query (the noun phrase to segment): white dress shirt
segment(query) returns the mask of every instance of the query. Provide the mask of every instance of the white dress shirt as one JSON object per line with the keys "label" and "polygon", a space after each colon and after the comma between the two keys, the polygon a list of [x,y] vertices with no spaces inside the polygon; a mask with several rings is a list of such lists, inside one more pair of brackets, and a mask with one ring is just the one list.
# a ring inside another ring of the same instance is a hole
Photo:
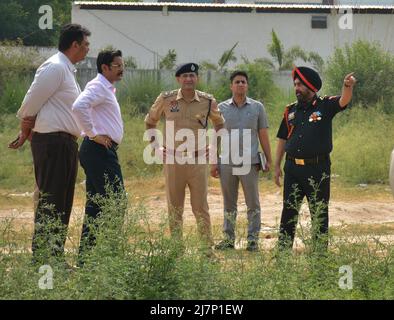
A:
{"label": "white dress shirt", "polygon": [[73,103],[81,91],[75,77],[76,69],[67,56],[59,52],[47,60],[37,69],[34,80],[25,96],[21,106],[17,113],[17,117],[21,119],[28,116],[37,116],[33,131],[43,133],[56,132],[60,131],[69,133],[75,136],[80,136],[80,130],[71,109]]}
{"label": "white dress shirt", "polygon": [[114,87],[100,72],[94,79],[88,82],[84,90],[79,96],[74,103],[72,109],[84,136],[93,137],[97,135],[107,135],[114,141],[119,144],[121,143],[123,136],[123,123],[121,115],[120,107],[116,98],[115,93],[116,89]]}

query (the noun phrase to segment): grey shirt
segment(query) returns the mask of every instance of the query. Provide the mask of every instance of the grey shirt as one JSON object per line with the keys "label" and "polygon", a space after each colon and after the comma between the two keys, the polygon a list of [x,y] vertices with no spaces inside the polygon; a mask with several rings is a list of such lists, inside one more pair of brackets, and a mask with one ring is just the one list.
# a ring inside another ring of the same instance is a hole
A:
{"label": "grey shirt", "polygon": [[[259,144],[258,131],[263,128],[268,128],[268,121],[264,105],[260,102],[247,97],[244,105],[239,107],[234,103],[232,98],[220,103],[218,106],[220,111],[225,119],[224,128],[227,133],[228,140],[222,138],[221,159],[221,163],[233,165],[250,164],[255,164],[259,163],[258,154]],[[238,151],[234,148],[237,144],[239,148]],[[237,154],[242,160],[236,158]],[[237,134],[239,135],[239,139],[237,139]],[[247,142],[250,138],[250,144]]]}

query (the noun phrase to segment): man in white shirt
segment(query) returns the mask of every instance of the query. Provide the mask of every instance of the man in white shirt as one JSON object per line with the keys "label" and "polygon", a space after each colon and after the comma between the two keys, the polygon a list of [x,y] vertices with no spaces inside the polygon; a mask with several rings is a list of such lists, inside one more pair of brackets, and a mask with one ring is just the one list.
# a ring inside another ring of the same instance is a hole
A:
{"label": "man in white shirt", "polygon": [[33,158],[36,183],[40,193],[37,208],[35,212],[35,227],[32,244],[33,256],[33,263],[44,263],[51,256],[64,257],[64,246],[73,203],[74,189],[78,165],[78,150],[77,137],[81,134],[71,108],[73,103],[80,93],[80,89],[75,77],[76,70],[74,64],[84,59],[89,50],[88,37],[91,33],[80,25],[76,24],[68,24],[62,28],[58,46],[59,52],[52,56],[37,69],[34,80],[29,89],[16,116],[21,120],[21,131],[17,139],[9,145],[15,149],[23,145],[26,139],[31,135],[31,146]]}
{"label": "man in white shirt", "polygon": [[124,190],[122,173],[117,154],[117,149],[123,138],[123,123],[119,104],[115,95],[116,88],[112,84],[122,79],[124,67],[121,50],[103,50],[98,54],[97,63],[98,75],[88,83],[83,91],[74,103],[72,109],[84,136],[79,152],[80,162],[86,174],[86,200],[85,215],[79,251],[78,265],[82,267],[85,262],[85,255],[95,244],[97,227],[96,222],[101,210],[97,196],[104,198],[108,195],[108,186],[115,195],[115,201],[119,201],[117,207],[122,221],[124,210],[121,209],[124,204]]}

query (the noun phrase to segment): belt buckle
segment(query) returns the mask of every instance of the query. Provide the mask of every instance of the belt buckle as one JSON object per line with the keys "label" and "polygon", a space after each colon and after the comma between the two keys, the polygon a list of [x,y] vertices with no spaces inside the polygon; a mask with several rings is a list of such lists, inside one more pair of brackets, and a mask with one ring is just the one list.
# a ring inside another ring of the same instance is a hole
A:
{"label": "belt buckle", "polygon": [[298,165],[305,165],[305,163],[304,159],[299,159],[295,158],[295,163]]}

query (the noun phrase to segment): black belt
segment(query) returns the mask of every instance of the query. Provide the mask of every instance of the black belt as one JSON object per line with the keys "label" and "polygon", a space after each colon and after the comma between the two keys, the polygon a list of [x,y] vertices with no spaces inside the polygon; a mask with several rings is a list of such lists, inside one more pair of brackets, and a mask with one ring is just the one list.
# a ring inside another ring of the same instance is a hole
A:
{"label": "black belt", "polygon": [[68,138],[72,139],[73,141],[77,141],[78,138],[75,136],[69,133],[65,132],[54,132],[44,133],[34,132],[34,135],[43,136],[56,136]]}
{"label": "black belt", "polygon": [[322,155],[316,156],[318,157],[304,159],[300,158],[296,158],[286,154],[286,160],[289,160],[294,162],[295,164],[300,165],[314,164],[323,163],[329,161],[330,159],[329,155]]}
{"label": "black belt", "polygon": [[[119,146],[118,143],[117,143],[111,139],[111,148],[113,148],[116,152]],[[85,136],[85,138],[84,139],[90,142],[92,142],[97,143],[93,141],[94,140],[89,139],[89,137]]]}
{"label": "black belt", "polygon": [[113,147],[116,152],[119,146],[118,143],[114,142],[116,141],[111,140],[112,145],[112,149]]}

